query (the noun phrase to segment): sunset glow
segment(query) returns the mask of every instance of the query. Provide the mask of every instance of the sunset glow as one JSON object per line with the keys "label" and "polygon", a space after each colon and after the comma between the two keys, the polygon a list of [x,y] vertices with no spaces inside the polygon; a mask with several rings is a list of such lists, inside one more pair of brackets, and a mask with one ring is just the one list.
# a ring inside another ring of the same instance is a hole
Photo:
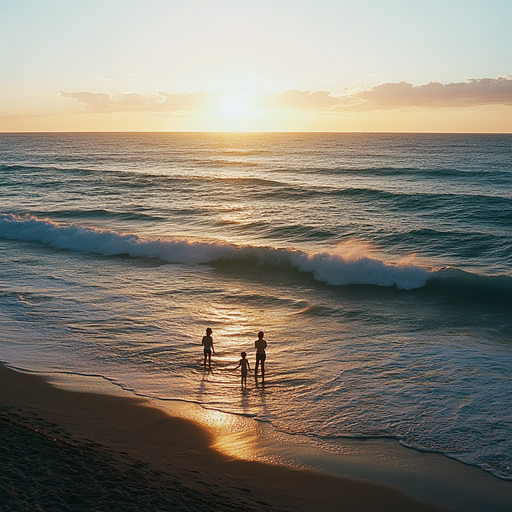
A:
{"label": "sunset glow", "polygon": [[201,0],[181,4],[159,0],[144,2],[108,0],[90,0],[85,11],[79,3],[50,0],[43,3],[0,3],[0,53],[3,67],[0,101],[0,131],[329,131],[512,132],[512,4],[508,2],[477,3],[432,1],[427,4],[394,0],[384,3],[371,0],[357,2],[327,0],[302,2],[299,6],[286,0],[242,4],[229,0],[212,3]]}

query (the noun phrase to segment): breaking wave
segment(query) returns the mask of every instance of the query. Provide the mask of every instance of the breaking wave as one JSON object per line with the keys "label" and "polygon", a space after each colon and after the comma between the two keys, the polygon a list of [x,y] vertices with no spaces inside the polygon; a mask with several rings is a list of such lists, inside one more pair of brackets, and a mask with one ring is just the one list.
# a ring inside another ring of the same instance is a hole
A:
{"label": "breaking wave", "polygon": [[310,254],[300,250],[289,250],[250,246],[242,246],[221,242],[199,242],[176,238],[162,239],[144,238],[134,234],[125,234],[73,224],[65,225],[31,216],[21,216],[10,214],[0,214],[0,237],[8,239],[41,243],[59,249],[93,253],[107,256],[122,255],[137,257],[155,258],[167,263],[195,264],[210,263],[221,260],[255,260],[262,265],[288,265],[301,271],[312,273],[316,280],[332,285],[364,284],[399,288],[408,290],[423,287],[432,274],[428,269],[409,263],[390,264],[382,260],[362,255],[353,255],[345,256],[336,253],[326,252]]}

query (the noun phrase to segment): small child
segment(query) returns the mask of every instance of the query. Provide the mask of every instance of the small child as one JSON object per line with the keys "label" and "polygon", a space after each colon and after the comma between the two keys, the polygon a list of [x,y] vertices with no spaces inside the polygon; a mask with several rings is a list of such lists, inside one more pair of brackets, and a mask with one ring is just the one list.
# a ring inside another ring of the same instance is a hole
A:
{"label": "small child", "polygon": [[249,362],[246,358],[247,355],[246,352],[241,352],[242,359],[239,362],[238,366],[236,368],[242,367],[241,368],[241,385],[242,387],[247,386],[247,378],[248,368],[250,371],[250,367]]}

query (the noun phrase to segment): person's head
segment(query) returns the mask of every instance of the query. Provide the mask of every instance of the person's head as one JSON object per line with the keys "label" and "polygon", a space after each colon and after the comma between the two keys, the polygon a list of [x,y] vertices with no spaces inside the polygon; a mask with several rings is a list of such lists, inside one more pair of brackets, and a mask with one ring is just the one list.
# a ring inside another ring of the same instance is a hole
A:
{"label": "person's head", "polygon": [[264,335],[265,334],[261,331],[259,332],[258,333],[258,337],[259,339],[263,339]]}
{"label": "person's head", "polygon": [[242,358],[246,358],[247,354],[245,351],[243,352],[241,352],[241,354]]}
{"label": "person's head", "polygon": [[206,331],[206,333],[208,336],[212,334],[212,330],[211,328],[207,328]]}

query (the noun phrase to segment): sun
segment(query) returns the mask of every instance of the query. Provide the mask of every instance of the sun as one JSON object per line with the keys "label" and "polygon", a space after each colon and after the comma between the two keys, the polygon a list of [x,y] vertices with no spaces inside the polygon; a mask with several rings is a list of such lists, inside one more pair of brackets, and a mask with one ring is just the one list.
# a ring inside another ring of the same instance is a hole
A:
{"label": "sun", "polygon": [[220,98],[220,104],[217,110],[220,113],[224,115],[237,117],[251,114],[254,111],[250,108],[247,96],[239,95],[225,95]]}
{"label": "sun", "polygon": [[261,113],[251,105],[251,95],[247,94],[238,93],[234,94],[224,94],[218,97],[218,103],[216,108],[211,112],[213,121],[216,129],[222,131],[254,131],[259,128],[258,123]]}

